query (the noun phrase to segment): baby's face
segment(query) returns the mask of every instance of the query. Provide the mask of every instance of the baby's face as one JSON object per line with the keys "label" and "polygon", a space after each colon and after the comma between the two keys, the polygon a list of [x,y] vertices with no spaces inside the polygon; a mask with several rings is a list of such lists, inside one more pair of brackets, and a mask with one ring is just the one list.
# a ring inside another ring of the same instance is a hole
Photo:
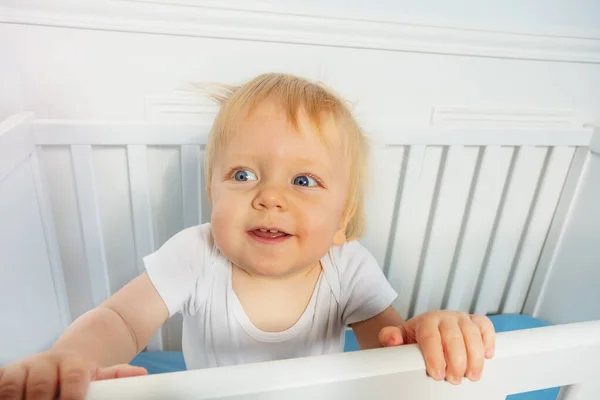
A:
{"label": "baby's face", "polygon": [[313,130],[306,117],[299,113],[300,134],[288,123],[285,113],[270,101],[259,105],[216,157],[211,183],[212,212],[211,223],[215,241],[224,255],[236,265],[253,274],[271,277],[284,277],[315,265],[345,228],[345,223],[342,219],[345,209],[349,180],[348,161],[344,159],[339,133],[332,122],[324,131],[332,145],[326,145]]}

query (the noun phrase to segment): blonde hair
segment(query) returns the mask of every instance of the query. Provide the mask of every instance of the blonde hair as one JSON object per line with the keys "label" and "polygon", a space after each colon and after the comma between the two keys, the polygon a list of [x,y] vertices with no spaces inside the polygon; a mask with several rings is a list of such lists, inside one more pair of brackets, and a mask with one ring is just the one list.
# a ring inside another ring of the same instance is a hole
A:
{"label": "blonde hair", "polygon": [[322,84],[314,83],[302,78],[287,74],[269,73],[260,75],[240,86],[215,85],[209,88],[203,85],[202,90],[221,106],[214,121],[208,140],[205,153],[205,165],[207,188],[209,195],[214,161],[233,131],[236,123],[245,119],[257,105],[266,100],[275,100],[287,115],[288,121],[298,130],[298,113],[302,110],[321,138],[326,140],[323,127],[324,117],[332,117],[342,132],[351,169],[349,189],[344,218],[350,217],[346,226],[345,235],[347,241],[361,238],[365,228],[364,203],[364,187],[367,173],[368,155],[368,142],[362,130],[354,119],[350,110],[343,100]]}

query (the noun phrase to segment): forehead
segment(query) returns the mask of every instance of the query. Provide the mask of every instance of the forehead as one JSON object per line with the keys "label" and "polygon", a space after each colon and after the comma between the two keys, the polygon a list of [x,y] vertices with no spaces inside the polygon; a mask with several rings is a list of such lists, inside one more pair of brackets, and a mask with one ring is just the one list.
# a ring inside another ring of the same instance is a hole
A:
{"label": "forehead", "polygon": [[296,125],[292,122],[284,109],[275,102],[271,101],[265,101],[256,106],[243,120],[238,123],[226,146],[229,151],[247,153],[252,150],[276,158],[287,158],[291,157],[306,161],[310,160],[323,162],[328,161],[338,164],[343,155],[343,142],[341,133],[334,118],[328,115],[322,115],[318,127],[313,124],[303,109],[298,110]]}

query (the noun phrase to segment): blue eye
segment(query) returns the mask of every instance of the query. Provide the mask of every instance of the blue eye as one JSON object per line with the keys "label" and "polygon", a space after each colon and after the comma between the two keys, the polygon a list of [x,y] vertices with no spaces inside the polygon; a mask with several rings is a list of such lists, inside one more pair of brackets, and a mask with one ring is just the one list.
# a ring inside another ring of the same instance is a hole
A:
{"label": "blue eye", "polygon": [[315,179],[312,178],[306,175],[299,175],[301,176],[297,176],[294,180],[294,185],[302,186],[307,187],[317,186],[318,184]]}
{"label": "blue eye", "polygon": [[239,170],[235,171],[233,175],[233,179],[236,181],[250,181],[257,180],[257,179],[256,175],[252,172],[248,170],[244,169],[245,170]]}

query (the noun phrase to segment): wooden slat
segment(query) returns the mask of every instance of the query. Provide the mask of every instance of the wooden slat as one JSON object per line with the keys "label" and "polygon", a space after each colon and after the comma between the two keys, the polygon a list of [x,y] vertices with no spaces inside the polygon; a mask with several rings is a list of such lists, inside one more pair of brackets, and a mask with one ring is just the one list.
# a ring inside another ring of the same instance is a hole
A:
{"label": "wooden slat", "polygon": [[47,191],[47,186],[43,177],[37,151],[31,155],[31,164],[38,203],[44,231],[44,234],[52,276],[54,289],[62,325],[65,329],[71,324],[72,319],[66,287],[59,245],[54,218],[49,197]]}
{"label": "wooden slat", "polygon": [[524,313],[535,316],[537,313],[556,249],[561,240],[563,229],[563,225],[568,219],[571,212],[572,202],[579,188],[581,180],[581,175],[585,165],[589,160],[590,153],[587,148],[581,147],[576,149],[558,203],[542,250],[536,268],[527,296],[523,310]]}
{"label": "wooden slat", "polygon": [[[155,244],[150,197],[149,193],[146,146],[140,145],[128,145],[127,150],[128,169],[130,184],[130,192],[132,207],[137,269],[139,273],[143,273],[145,270],[143,263],[143,257],[150,254],[155,251]],[[159,330],[151,339],[148,345],[148,349],[152,351],[160,351],[163,349],[162,330]]]}
{"label": "wooden slat", "polygon": [[415,284],[418,278],[423,246],[426,241],[431,206],[442,153],[442,147],[430,148],[423,146],[414,146],[410,148],[404,184],[402,191],[403,195],[395,224],[396,230],[391,251],[388,279],[399,295],[394,305],[399,312],[406,318],[410,317],[410,312]]}
{"label": "wooden slat", "polygon": [[278,399],[320,399],[343,400],[366,399],[391,400],[400,398],[431,400],[435,399],[456,400],[502,399],[506,394],[519,393],[546,388],[599,380],[600,372],[595,366],[600,355],[600,321],[588,322],[498,333],[497,337],[496,356],[491,360],[486,360],[481,380],[475,383],[466,380],[460,385],[454,386],[446,382],[437,382],[427,376],[423,356],[417,345],[413,344],[396,347],[291,359],[251,364],[121,379],[91,382],[88,400],[121,399],[158,399],[162,398],[206,400],[227,399],[263,400]]}
{"label": "wooden slat", "polygon": [[442,308],[442,302],[458,241],[466,205],[471,187],[479,149],[474,147],[453,146],[449,150],[442,181],[428,246],[426,250],[421,279],[418,283],[416,302],[414,308],[415,315],[434,309]]}
{"label": "wooden slat", "polygon": [[184,228],[198,225],[201,221],[202,204],[201,203],[201,186],[200,165],[201,161],[200,156],[200,148],[196,145],[183,145],[181,148],[181,168],[182,190],[183,216]]}
{"label": "wooden slat", "polygon": [[508,286],[508,290],[501,309],[501,313],[520,313],[532,278],[556,208],[575,149],[571,147],[559,147],[553,149],[544,175],[543,180],[532,215],[531,220],[524,239],[521,253],[516,265],[513,278]]}
{"label": "wooden slat", "polygon": [[82,233],[87,264],[89,271],[91,291],[94,306],[97,306],[111,295],[110,285],[99,211],[96,193],[96,189],[91,156],[91,146],[83,145],[73,145],[71,149],[72,160]]}
{"label": "wooden slat", "polygon": [[530,208],[531,202],[535,193],[547,150],[544,148],[524,147],[519,149],[516,163],[503,207],[500,211],[500,219],[490,252],[488,263],[485,267],[482,283],[475,302],[474,312],[480,314],[494,313],[499,311],[500,302],[510,271],[510,267],[513,263]]}
{"label": "wooden slat", "polygon": [[371,178],[367,182],[365,203],[366,225],[366,231],[361,241],[370,251],[383,269],[387,271],[386,262],[389,262],[387,253],[392,232],[392,222],[394,218],[394,210],[398,194],[398,187],[401,179],[403,162],[405,154],[403,147],[394,147],[374,146],[372,152]]}
{"label": "wooden slat", "polygon": [[[592,128],[536,129],[517,129],[473,127],[400,127],[396,125],[376,125],[366,127],[369,132],[374,132],[372,140],[389,145],[455,145],[476,146],[495,145],[518,146],[544,145],[553,146],[587,146],[592,140]],[[38,120],[34,122],[36,143],[42,145],[67,145],[78,144],[101,145],[127,145],[131,144],[164,145],[205,144],[211,125],[207,123],[192,125],[137,123],[94,122],[71,120]]]}
{"label": "wooden slat", "polygon": [[26,159],[35,150],[31,124],[32,115],[30,113],[16,114],[0,123],[0,181],[2,181],[6,176]]}
{"label": "wooden slat", "polygon": [[475,184],[476,185],[471,206],[466,218],[468,218],[457,258],[455,270],[448,283],[450,289],[446,308],[454,310],[468,311],[475,291],[478,276],[481,270],[497,213],[513,154],[513,149],[496,146],[491,146],[484,149],[483,157]]}

